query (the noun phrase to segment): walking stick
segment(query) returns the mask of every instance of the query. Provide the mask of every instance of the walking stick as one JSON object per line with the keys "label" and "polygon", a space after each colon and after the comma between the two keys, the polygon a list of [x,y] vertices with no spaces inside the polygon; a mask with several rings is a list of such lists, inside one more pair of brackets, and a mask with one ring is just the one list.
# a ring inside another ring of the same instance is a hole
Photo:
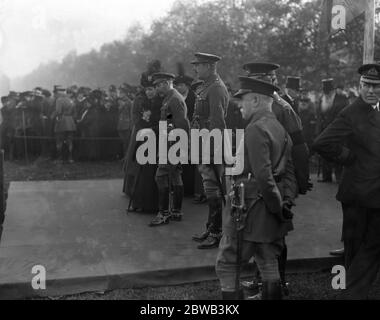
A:
{"label": "walking stick", "polygon": [[135,198],[136,194],[137,187],[140,177],[142,170],[142,164],[141,166],[140,164],[139,169],[137,176],[136,175],[133,187],[132,194],[130,198],[128,207],[127,211],[127,215],[130,211],[132,206],[132,204]]}
{"label": "walking stick", "polygon": [[172,166],[169,166],[169,173],[168,177],[169,191],[168,198],[169,196],[169,215],[172,215],[173,211],[173,201],[174,195],[173,195],[172,178]]}
{"label": "walking stick", "polygon": [[231,194],[232,198],[231,205],[232,215],[234,219],[235,223],[236,232],[237,240],[236,238],[237,243],[236,262],[235,260],[236,265],[235,276],[235,285],[236,299],[239,300],[240,298],[240,283],[242,256],[242,243],[243,239],[242,230],[244,229],[243,216],[245,213],[246,208],[245,199],[245,187],[243,183],[239,184],[235,184],[235,181],[232,186],[232,190]]}
{"label": "walking stick", "polygon": [[25,116],[25,112],[26,111],[22,110],[22,121],[23,127],[24,143],[25,157],[27,164],[29,164],[28,155],[27,144],[26,131]]}

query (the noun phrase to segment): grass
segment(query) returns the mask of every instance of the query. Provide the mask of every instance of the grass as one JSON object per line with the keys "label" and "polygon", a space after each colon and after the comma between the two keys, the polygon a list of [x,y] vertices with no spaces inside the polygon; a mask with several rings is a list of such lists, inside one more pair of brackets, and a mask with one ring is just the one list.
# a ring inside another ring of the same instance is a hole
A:
{"label": "grass", "polygon": [[122,165],[121,161],[105,162],[76,162],[73,164],[58,164],[50,160],[37,159],[28,164],[24,161],[16,161],[12,162],[6,161],[4,165],[5,179],[7,182],[12,181],[35,181],[68,180],[80,180],[103,179],[119,179],[123,178]]}

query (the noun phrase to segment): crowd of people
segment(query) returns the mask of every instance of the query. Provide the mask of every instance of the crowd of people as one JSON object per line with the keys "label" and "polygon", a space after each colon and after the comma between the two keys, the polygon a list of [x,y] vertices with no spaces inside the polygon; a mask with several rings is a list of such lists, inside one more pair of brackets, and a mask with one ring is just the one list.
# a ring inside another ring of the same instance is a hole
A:
{"label": "crowd of people", "polygon": [[[311,156],[315,151],[322,156],[318,172],[323,174],[320,182],[329,183],[335,181],[341,185],[340,194],[344,215],[342,239],[345,247],[340,253],[345,254],[349,277],[348,297],[361,297],[367,293],[374,271],[360,283],[360,276],[367,272],[356,257],[361,255],[374,263],[370,247],[378,240],[373,229],[367,247],[361,247],[363,237],[368,231],[368,221],[378,222],[378,201],[368,199],[352,184],[360,180],[356,175],[359,171],[367,177],[363,181],[373,194],[379,192],[378,183],[372,180],[379,166],[373,163],[376,146],[373,127],[367,143],[369,152],[361,150],[356,140],[346,141],[351,136],[364,134],[361,122],[367,119],[358,111],[358,118],[346,113],[378,103],[380,95],[376,93],[380,84],[380,65],[364,65],[359,71],[361,78],[359,91],[351,89],[346,92],[343,86],[334,84],[334,79],[324,79],[321,84],[322,92],[317,100],[313,101],[310,94],[302,86],[302,77],[288,76],[284,89],[280,89],[276,73],[280,66],[273,63],[252,62],[244,64],[238,92],[225,84],[216,69],[221,58],[213,54],[197,53],[192,63],[196,79],[186,75],[182,67],[177,75],[164,72],[159,60],[149,62],[147,69],[141,76],[140,86],[134,87],[125,84],[118,88],[111,86],[107,92],[85,88],[55,86],[53,98],[48,91],[41,88],[19,94],[12,92],[6,97],[2,97],[2,145],[11,157],[20,155],[26,149],[48,155],[54,149],[59,160],[63,159],[65,144],[69,162],[77,159],[124,158],[124,181],[123,190],[130,198],[128,211],[155,213],[149,227],[165,226],[173,221],[180,222],[184,216],[182,204],[184,195],[193,196],[196,203],[207,203],[209,210],[204,230],[192,238],[202,250],[219,248],[216,267],[224,299],[242,298],[242,291],[236,280],[239,276],[239,267],[254,257],[260,274],[261,290],[258,296],[263,299],[280,299],[287,288],[285,276],[287,256],[286,235],[293,230],[292,209],[297,198],[312,190],[309,165]],[[238,141],[233,146],[233,155],[242,147],[244,151],[244,171],[234,178],[234,186],[230,201],[226,202],[225,165],[215,162],[211,151],[211,164],[141,164],[137,158],[137,149],[144,143],[135,137],[145,130],[160,136],[159,121],[166,121],[169,125],[164,132],[176,128],[189,132],[190,128],[210,130],[244,129],[244,143]],[[363,153],[373,168],[365,172],[361,167],[355,172],[349,169]],[[356,216],[359,209],[369,220],[362,221]],[[24,144],[23,136],[37,137]],[[350,145],[357,149],[357,156],[351,153]],[[359,220],[361,229],[357,231],[356,224]],[[375,116],[373,126],[379,127]]]}
{"label": "crowd of people", "polygon": [[38,87],[33,90],[19,93],[11,91],[7,96],[1,97],[1,113],[2,117],[1,136],[2,146],[8,159],[23,159],[28,156],[39,156],[56,159],[60,161],[67,160],[71,162],[75,160],[113,160],[122,158],[128,145],[132,124],[131,120],[132,104],[137,88],[124,84],[118,88],[114,84],[105,90],[73,86],[66,88],[56,85],[52,91]]}

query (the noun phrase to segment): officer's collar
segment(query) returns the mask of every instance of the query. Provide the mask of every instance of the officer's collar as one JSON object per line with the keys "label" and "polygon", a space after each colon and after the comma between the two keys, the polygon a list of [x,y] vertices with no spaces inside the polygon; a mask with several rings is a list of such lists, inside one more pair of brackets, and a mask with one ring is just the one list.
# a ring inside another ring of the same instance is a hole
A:
{"label": "officer's collar", "polygon": [[175,89],[173,88],[171,89],[165,94],[164,99],[165,102],[170,98],[172,97],[175,91]]}
{"label": "officer's collar", "polygon": [[254,123],[259,120],[263,117],[266,116],[275,117],[275,116],[271,111],[267,110],[259,110],[253,114],[248,122],[250,123]]}
{"label": "officer's collar", "polygon": [[216,81],[219,77],[217,73],[213,74],[211,74],[205,81],[203,85],[203,86],[207,86]]}

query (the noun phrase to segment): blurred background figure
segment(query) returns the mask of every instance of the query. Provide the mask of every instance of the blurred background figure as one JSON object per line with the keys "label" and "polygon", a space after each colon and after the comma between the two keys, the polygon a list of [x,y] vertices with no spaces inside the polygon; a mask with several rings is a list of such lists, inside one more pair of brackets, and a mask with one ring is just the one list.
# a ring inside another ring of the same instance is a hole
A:
{"label": "blurred background figure", "polygon": [[122,142],[122,150],[119,158],[123,158],[126,154],[130,141],[132,130],[133,125],[132,120],[132,112],[133,98],[134,100],[133,93],[133,88],[127,84],[123,84],[119,89],[120,95],[117,100],[118,106],[118,121],[117,128],[118,134]]}
{"label": "blurred background figure", "polygon": [[73,143],[74,135],[76,131],[76,125],[75,121],[76,117],[75,106],[73,101],[73,97],[74,93],[70,91],[66,94],[64,89],[59,86],[55,86],[54,92],[56,97],[55,110],[55,118],[56,120],[54,130],[56,139],[56,143],[58,162],[62,162],[64,158],[63,157],[63,145],[66,144],[68,151],[68,159],[69,163],[73,163]]}
{"label": "blurred background figure", "polygon": [[11,91],[7,96],[2,97],[2,110],[1,108],[2,120],[3,120],[1,128],[2,141],[2,148],[5,152],[5,157],[12,161],[14,157],[15,133],[15,123],[16,107],[19,102],[19,95],[15,92]]}
{"label": "blurred background figure", "polygon": [[302,123],[303,127],[303,134],[306,144],[311,152],[311,146],[316,136],[316,121],[315,106],[308,95],[308,91],[302,90],[298,105],[298,113]]}
{"label": "blurred background figure", "polygon": [[298,113],[298,108],[300,95],[301,87],[301,78],[299,77],[292,76],[288,76],[286,82],[285,90],[285,94],[283,96],[284,100],[288,102],[296,113]]}
{"label": "blurred background figure", "polygon": [[100,134],[99,121],[100,123],[100,116],[99,109],[101,105],[102,93],[98,90],[93,90],[81,103],[81,108],[80,106],[81,113],[78,119],[78,124],[79,136],[81,139],[79,142],[80,147],[80,151],[78,155],[81,160],[88,160],[92,161],[99,160],[100,148],[100,144],[96,139]]}
{"label": "blurred background figure", "polygon": [[42,108],[41,112],[42,130],[42,135],[43,139],[41,143],[41,153],[42,157],[48,159],[53,158],[54,154],[54,142],[53,144],[54,130],[52,116],[55,107],[54,104],[55,102],[50,91],[45,89],[42,90],[43,97]]}
{"label": "blurred background figure", "polygon": [[359,96],[359,94],[356,88],[350,88],[348,92],[348,96],[349,104],[352,104]]}
{"label": "blurred background figure", "polygon": [[[318,105],[316,110],[317,122],[317,129],[316,131],[317,135],[321,134],[327,127],[330,124],[335,120],[337,116],[349,103],[348,99],[342,92],[342,88],[337,89],[334,85],[334,80],[331,78],[322,80],[322,94]],[[339,182],[342,170],[342,166],[335,164],[333,164],[321,158],[319,167],[322,171],[322,179],[318,182],[332,182],[332,174],[334,170],[334,172],[336,181]]]}
{"label": "blurred background figure", "polygon": [[14,118],[15,132],[15,137],[18,137],[15,141],[15,145],[14,154],[16,158],[22,159],[26,159],[30,151],[32,146],[31,141],[27,137],[33,135],[33,118],[32,105],[33,95],[32,91],[25,91],[20,94],[20,99],[18,103],[15,108]]}

